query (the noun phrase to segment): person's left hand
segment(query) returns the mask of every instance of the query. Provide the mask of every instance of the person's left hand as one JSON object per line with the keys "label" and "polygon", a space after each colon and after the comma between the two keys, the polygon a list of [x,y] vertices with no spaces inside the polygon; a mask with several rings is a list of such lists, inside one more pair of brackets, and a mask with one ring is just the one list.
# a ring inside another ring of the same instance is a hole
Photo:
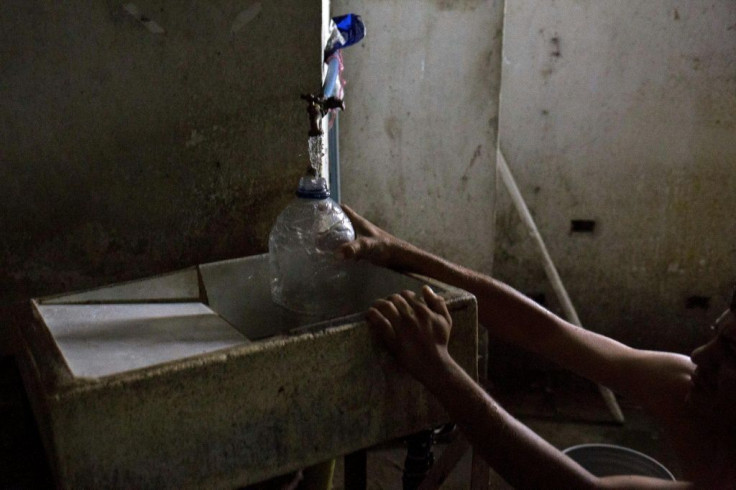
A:
{"label": "person's left hand", "polygon": [[417,379],[428,387],[453,363],[447,348],[451,330],[452,321],[444,299],[434,293],[429,286],[423,286],[421,298],[411,291],[405,291],[375,302],[368,312],[367,317],[373,331],[380,337],[397,360]]}

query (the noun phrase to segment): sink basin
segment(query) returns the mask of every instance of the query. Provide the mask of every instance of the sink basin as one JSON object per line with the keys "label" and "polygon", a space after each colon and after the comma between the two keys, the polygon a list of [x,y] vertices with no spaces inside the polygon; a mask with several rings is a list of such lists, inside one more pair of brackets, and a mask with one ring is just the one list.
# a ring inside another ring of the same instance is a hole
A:
{"label": "sink basin", "polygon": [[23,330],[23,352],[19,364],[57,483],[62,488],[231,488],[259,481],[448,421],[445,412],[428,392],[403,371],[372,336],[362,316],[374,300],[404,289],[418,290],[427,283],[446,298],[454,323],[450,349],[457,361],[476,379],[477,311],[473,295],[419,276],[405,275],[369,265],[350,265],[350,286],[345,290],[345,313],[333,318],[301,317],[270,302],[267,254],[196,266],[150,278],[85,291],[31,300],[35,321]]}

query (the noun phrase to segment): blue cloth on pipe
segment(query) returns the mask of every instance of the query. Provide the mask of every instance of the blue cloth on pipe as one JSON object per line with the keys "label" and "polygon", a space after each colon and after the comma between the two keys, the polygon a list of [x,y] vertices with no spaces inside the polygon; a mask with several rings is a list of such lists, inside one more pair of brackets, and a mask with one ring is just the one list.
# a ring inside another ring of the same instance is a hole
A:
{"label": "blue cloth on pipe", "polygon": [[333,17],[333,21],[340,35],[332,42],[328,42],[324,55],[326,60],[328,58],[338,50],[354,44],[362,40],[366,34],[365,26],[360,16],[356,14],[351,13],[341,16]]}

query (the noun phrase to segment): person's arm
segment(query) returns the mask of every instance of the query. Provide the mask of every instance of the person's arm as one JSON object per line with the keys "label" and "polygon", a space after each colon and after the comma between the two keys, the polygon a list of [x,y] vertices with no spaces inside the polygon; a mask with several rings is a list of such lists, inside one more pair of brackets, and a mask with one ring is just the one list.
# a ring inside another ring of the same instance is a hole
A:
{"label": "person's arm", "polygon": [[473,446],[490,466],[515,488],[574,489],[683,489],[693,488],[688,482],[675,482],[632,475],[597,478],[512,416],[462,370],[458,365],[454,364],[446,374],[438,377],[431,390],[447,410],[452,420],[456,422]]}
{"label": "person's arm", "polygon": [[472,293],[477,298],[479,321],[494,337],[540,355],[577,374],[607,387],[620,394],[627,396],[656,414],[664,416],[672,409],[673,394],[682,399],[693,367],[689,359],[685,356],[632,349],[614,340],[571,324],[547,310],[511,287],[488,276],[451,262],[397,238],[374,225],[347,206],[342,206],[360,236],[356,240],[344,245],[338,250],[338,254],[346,259],[366,259],[376,264],[428,276]]}
{"label": "person's arm", "polygon": [[509,483],[517,488],[569,489],[690,488],[689,484],[632,476],[597,478],[591,474],[509,414],[464,371],[451,357],[447,349],[452,320],[443,299],[425,285],[421,300],[411,290],[374,303],[367,316],[373,330],[402,365],[434,394],[482,457]]}

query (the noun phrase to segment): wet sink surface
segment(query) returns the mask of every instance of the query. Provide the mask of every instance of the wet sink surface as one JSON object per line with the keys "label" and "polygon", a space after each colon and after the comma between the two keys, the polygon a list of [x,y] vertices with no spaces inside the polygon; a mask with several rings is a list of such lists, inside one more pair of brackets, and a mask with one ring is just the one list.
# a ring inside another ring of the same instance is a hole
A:
{"label": "wet sink surface", "polygon": [[365,264],[346,264],[350,279],[348,288],[344,291],[345,306],[342,312],[331,319],[317,316],[306,316],[293,313],[273,303],[270,294],[268,272],[268,262],[266,254],[250,257],[200,266],[203,283],[209,305],[249,339],[256,340],[310,326],[318,328],[347,322],[366,311],[375,300],[406,289],[419,291],[423,283],[417,280],[390,270]]}
{"label": "wet sink surface", "polygon": [[354,320],[362,315],[375,300],[405,289],[419,291],[422,283],[414,278],[366,264],[345,264],[351,279],[345,293],[345,308],[334,319],[296,314],[273,303],[270,296],[267,254],[243,258],[207,264],[155,277],[39,300],[36,311],[46,325],[71,371],[76,377],[101,377],[219,350],[283,334],[294,334],[305,330],[314,331]]}

